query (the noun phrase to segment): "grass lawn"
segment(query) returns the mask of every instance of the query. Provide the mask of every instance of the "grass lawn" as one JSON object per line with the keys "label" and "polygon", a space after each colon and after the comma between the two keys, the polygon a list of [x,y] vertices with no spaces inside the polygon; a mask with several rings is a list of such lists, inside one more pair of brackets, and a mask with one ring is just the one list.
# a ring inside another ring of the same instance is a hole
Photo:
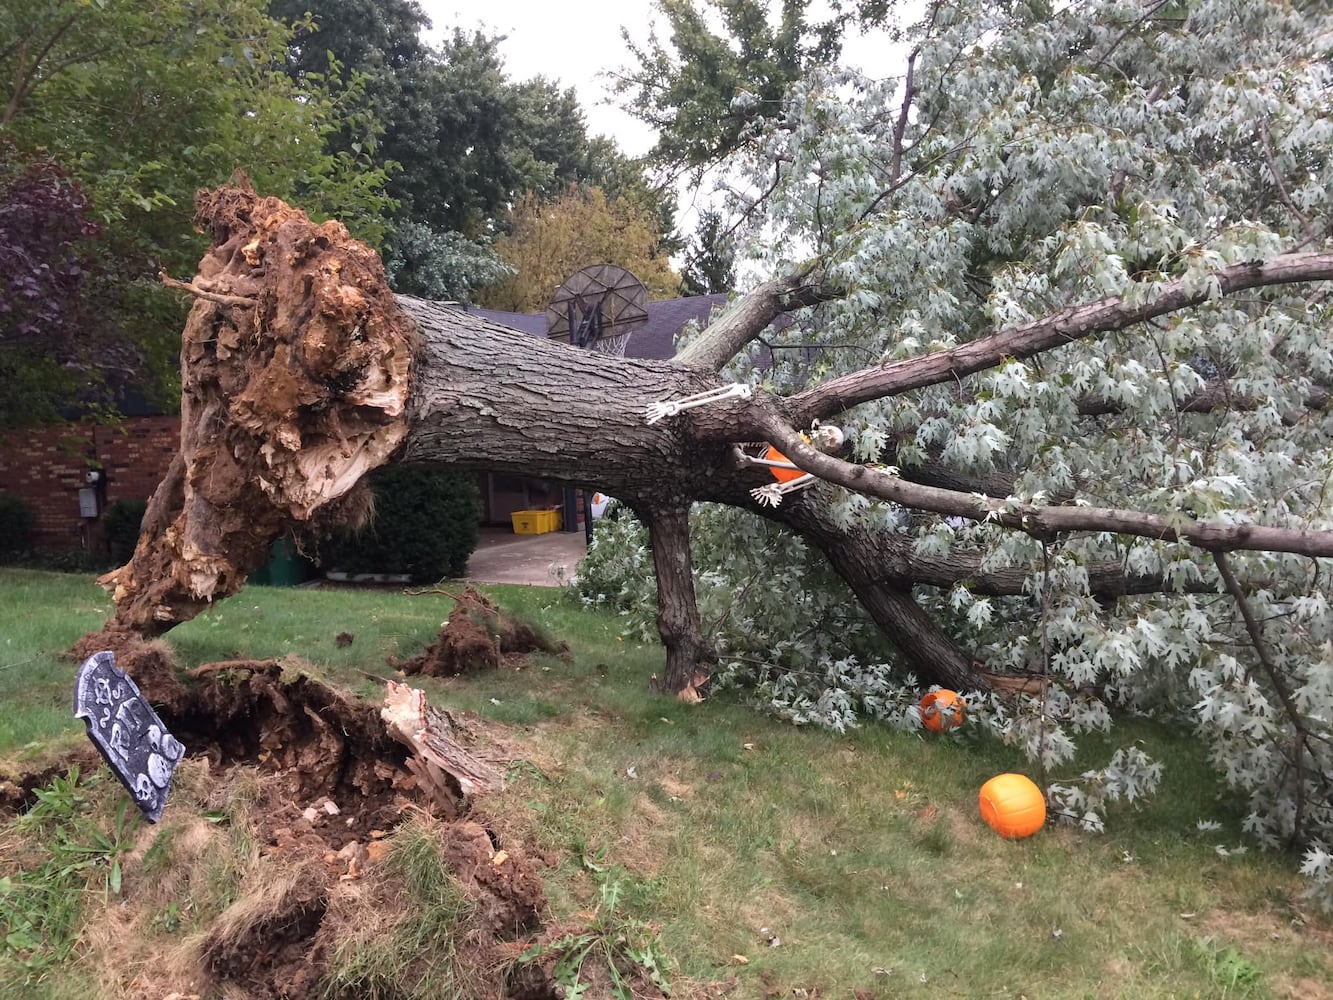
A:
{"label": "grass lawn", "polygon": [[[645,678],[662,667],[662,650],[620,640],[614,618],[582,609],[553,588],[491,587],[488,596],[570,644],[572,657],[533,656],[527,668],[449,680],[414,679],[441,708],[473,711],[504,726],[533,766],[512,767],[507,788],[481,803],[487,817],[549,857],[545,887],[557,916],[586,919],[609,884],[619,889],[619,913],[657,928],[660,951],[676,964],[676,995],[731,997],[1298,997],[1333,997],[1333,931],[1299,903],[1300,884],[1290,857],[1216,851],[1241,844],[1238,815],[1218,800],[1219,788],[1186,730],[1137,724],[1118,733],[1120,742],[1138,739],[1168,766],[1162,792],[1141,810],[1113,812],[1102,836],[1049,827],[1026,841],[1001,841],[980,821],[976,789],[996,772],[1029,770],[1015,752],[971,736],[930,738],[869,727],[842,736],[776,723],[729,694],[692,707],[650,692]],[[230,659],[300,656],[317,675],[376,700],[391,659],[420,652],[450,613],[452,600],[441,594],[252,587],[168,635],[182,667]],[[0,755],[11,772],[28,759],[65,753],[85,740],[68,707],[75,666],[60,654],[107,617],[110,600],[85,577],[0,569]],[[30,996],[136,995],[98,993],[97,934],[88,932],[66,962],[29,978]],[[0,875],[13,875],[33,865],[31,838],[11,820],[0,836]],[[206,887],[196,880],[176,887],[166,913],[191,913],[196,928],[209,919]],[[118,905],[104,885],[85,896],[84,919],[94,924]],[[185,824],[193,799],[183,793],[163,820]],[[117,797],[110,789],[93,803],[109,823]],[[166,918],[151,925],[165,939],[178,932]],[[1221,821],[1221,831],[1200,832],[1200,819]],[[342,631],[356,635],[351,645],[336,645]]]}

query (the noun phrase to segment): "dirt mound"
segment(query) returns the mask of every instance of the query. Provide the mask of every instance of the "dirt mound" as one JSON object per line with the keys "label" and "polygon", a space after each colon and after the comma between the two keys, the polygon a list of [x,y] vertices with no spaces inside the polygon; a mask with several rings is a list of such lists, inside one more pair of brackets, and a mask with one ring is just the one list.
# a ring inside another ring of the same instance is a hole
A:
{"label": "dirt mound", "polygon": [[150,702],[159,710],[178,711],[187,704],[189,696],[178,675],[178,668],[170,646],[162,640],[147,640],[135,632],[116,628],[109,624],[103,631],[86,634],[74,644],[69,655],[80,662],[100,651],[114,652],[117,667],[133,678]]}
{"label": "dirt mound", "polygon": [[504,612],[473,588],[467,588],[460,594],[449,594],[457,603],[434,642],[420,655],[400,664],[399,668],[406,674],[423,674],[427,676],[452,676],[499,668],[503,662],[516,665],[528,654],[539,651],[560,655],[568,654],[568,647],[549,638],[539,628]]}

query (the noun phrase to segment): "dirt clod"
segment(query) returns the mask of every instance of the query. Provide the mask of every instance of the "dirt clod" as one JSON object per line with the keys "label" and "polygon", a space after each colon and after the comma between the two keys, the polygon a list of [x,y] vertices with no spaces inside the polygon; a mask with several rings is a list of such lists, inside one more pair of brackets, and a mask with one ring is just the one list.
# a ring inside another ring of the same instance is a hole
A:
{"label": "dirt clod", "polygon": [[322,962],[311,962],[310,947],[329,906],[327,885],[315,869],[299,871],[277,881],[257,894],[247,895],[223,913],[206,936],[201,949],[206,967],[220,980],[242,986],[254,1000],[289,1000],[314,996],[323,971]]}
{"label": "dirt clod", "polygon": [[552,640],[536,627],[504,612],[473,588],[467,588],[460,594],[449,594],[456,600],[456,605],[434,642],[421,654],[401,664],[400,668],[406,674],[423,674],[427,676],[455,676],[468,673],[497,669],[504,663],[516,665],[528,654],[539,651],[560,655],[568,654],[568,646]]}
{"label": "dirt clod", "polygon": [[182,710],[190,697],[179,677],[174,656],[168,644],[160,640],[147,640],[135,632],[109,625],[103,631],[91,633],[78,640],[70,650],[70,656],[81,662],[100,651],[111,651],[115,656],[116,666],[132,678],[150,702],[161,713],[164,709],[169,712]]}

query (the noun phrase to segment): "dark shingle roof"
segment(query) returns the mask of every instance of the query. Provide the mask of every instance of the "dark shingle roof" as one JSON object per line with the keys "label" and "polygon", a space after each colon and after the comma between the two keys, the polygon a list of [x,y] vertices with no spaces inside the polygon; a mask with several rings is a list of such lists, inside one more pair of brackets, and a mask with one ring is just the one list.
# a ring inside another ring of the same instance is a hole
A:
{"label": "dark shingle roof", "polygon": [[[713,294],[655,301],[648,304],[648,320],[632,333],[626,346],[625,356],[634,358],[669,359],[675,354],[675,337],[688,322],[695,319],[701,326],[706,325],[713,311],[727,303],[726,293]],[[546,332],[545,313],[518,313],[476,308],[470,308],[469,312],[482,318],[534,336],[544,336]]]}

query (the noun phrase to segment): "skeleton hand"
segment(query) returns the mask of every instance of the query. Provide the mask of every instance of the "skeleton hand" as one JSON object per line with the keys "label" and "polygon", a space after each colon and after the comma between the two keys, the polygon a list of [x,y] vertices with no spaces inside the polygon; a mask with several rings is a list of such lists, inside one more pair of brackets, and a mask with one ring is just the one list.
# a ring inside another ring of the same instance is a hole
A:
{"label": "skeleton hand", "polygon": [[752,395],[751,386],[743,384],[731,384],[672,401],[654,401],[645,408],[646,423],[650,425],[666,417],[675,415],[684,410],[734,397],[749,400]]}

